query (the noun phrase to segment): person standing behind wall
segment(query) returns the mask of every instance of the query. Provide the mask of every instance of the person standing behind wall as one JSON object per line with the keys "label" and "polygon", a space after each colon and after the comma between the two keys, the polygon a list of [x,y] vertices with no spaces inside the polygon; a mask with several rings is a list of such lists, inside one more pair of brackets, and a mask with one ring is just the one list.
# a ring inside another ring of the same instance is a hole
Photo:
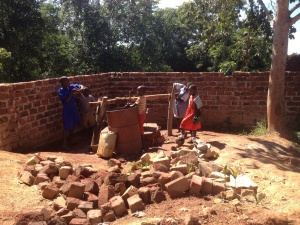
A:
{"label": "person standing behind wall", "polygon": [[81,120],[80,115],[77,108],[74,96],[75,93],[81,93],[81,89],[84,87],[80,84],[70,84],[70,82],[68,78],[64,76],[60,78],[60,82],[61,86],[58,91],[58,94],[63,105],[63,110],[62,114],[63,126],[64,131],[63,132],[63,143],[62,148],[65,150],[69,150],[68,146],[67,145],[67,136],[69,133],[70,144],[72,144],[73,138],[73,132],[75,129],[77,125],[81,125]]}
{"label": "person standing behind wall", "polygon": [[192,83],[190,82],[185,85],[181,83],[173,83],[173,89],[177,90],[175,96],[177,97],[175,98],[174,111],[174,117],[176,118],[176,122],[178,130],[179,133],[181,131],[180,126],[180,124],[185,115],[188,105],[188,101],[189,97],[188,88]]}
{"label": "person standing behind wall", "polygon": [[185,115],[180,125],[182,132],[181,137],[180,135],[179,139],[175,142],[180,146],[184,144],[185,137],[186,135],[185,131],[187,130],[191,131],[191,140],[187,142],[193,144],[196,140],[196,136],[197,130],[201,129],[201,117],[200,119],[201,113],[200,108],[202,105],[200,98],[197,93],[197,86],[193,85],[190,85],[188,91],[189,89],[189,93],[190,97],[189,100],[189,104]]}
{"label": "person standing behind wall", "polygon": [[96,102],[95,98],[91,95],[91,92],[89,88],[88,87],[84,87],[81,94],[79,98],[81,115],[82,123],[84,129],[86,138],[91,137],[96,123],[95,117],[95,113],[94,106],[89,104],[91,103],[89,102]]}

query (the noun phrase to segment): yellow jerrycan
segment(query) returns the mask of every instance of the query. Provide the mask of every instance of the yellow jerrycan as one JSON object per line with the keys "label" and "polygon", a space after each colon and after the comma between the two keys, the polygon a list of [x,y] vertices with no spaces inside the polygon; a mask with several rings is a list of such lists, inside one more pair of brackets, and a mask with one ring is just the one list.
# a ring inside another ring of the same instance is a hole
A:
{"label": "yellow jerrycan", "polygon": [[111,131],[102,131],[100,134],[99,142],[98,146],[97,155],[104,158],[110,158],[113,156],[113,152],[114,152],[117,135],[117,134]]}

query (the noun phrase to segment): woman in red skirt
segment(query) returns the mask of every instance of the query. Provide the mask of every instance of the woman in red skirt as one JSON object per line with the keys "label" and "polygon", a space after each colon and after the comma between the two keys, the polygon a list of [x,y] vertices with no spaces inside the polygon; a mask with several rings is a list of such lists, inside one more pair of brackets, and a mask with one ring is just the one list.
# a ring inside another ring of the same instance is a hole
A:
{"label": "woman in red skirt", "polygon": [[194,142],[196,138],[196,134],[197,130],[201,129],[200,114],[201,116],[200,107],[202,106],[197,105],[195,101],[197,97],[199,98],[197,94],[197,86],[193,85],[191,85],[188,90],[190,95],[188,109],[187,107],[186,113],[180,125],[180,127],[182,131],[182,133],[177,142],[178,145],[182,145],[184,142],[185,133],[186,129],[191,131],[191,135],[192,137],[189,143],[193,143]]}

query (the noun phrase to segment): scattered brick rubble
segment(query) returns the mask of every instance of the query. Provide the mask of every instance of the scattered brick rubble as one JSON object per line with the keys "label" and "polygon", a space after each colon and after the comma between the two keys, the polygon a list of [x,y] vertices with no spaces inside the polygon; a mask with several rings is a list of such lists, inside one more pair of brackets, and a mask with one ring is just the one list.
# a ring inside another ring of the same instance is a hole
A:
{"label": "scattered brick rubble", "polygon": [[[24,221],[29,221],[33,224],[67,224],[71,225],[88,224],[98,224],[115,220],[127,214],[136,215],[145,209],[145,205],[153,203],[159,203],[169,198],[177,198],[186,195],[200,196],[218,195],[235,205],[239,204],[238,196],[255,196],[258,186],[245,176],[238,176],[237,181],[229,174],[223,174],[223,167],[211,161],[207,161],[204,159],[218,157],[218,153],[208,144],[198,141],[193,149],[182,147],[174,151],[162,151],[158,153],[146,153],[140,157],[140,161],[124,163],[112,158],[107,162],[111,167],[107,170],[96,170],[90,165],[82,165],[75,168],[68,162],[58,158],[50,156],[45,159],[36,154],[31,157],[26,163],[23,170],[18,173],[20,182],[30,186],[36,184],[43,197],[52,201],[53,211],[52,213],[45,209],[40,212],[21,214],[16,217],[16,224],[22,225]],[[192,216],[185,218],[186,224],[199,224],[198,218]]]}

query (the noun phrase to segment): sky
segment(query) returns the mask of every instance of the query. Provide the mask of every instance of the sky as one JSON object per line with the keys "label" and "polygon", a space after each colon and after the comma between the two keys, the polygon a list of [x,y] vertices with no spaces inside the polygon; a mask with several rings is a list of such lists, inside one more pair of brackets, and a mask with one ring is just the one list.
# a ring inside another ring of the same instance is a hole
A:
{"label": "sky", "polygon": [[[293,26],[298,30],[296,31],[298,32],[294,33],[295,39],[291,39],[289,40],[288,49],[288,53],[289,55],[295,53],[300,54],[300,20]],[[172,7],[176,7],[180,6],[183,2],[186,2],[190,0],[160,0],[159,7],[161,8]],[[265,3],[268,8],[270,5],[270,0],[263,0]],[[297,10],[296,13],[300,13],[300,10]],[[293,16],[296,14],[294,13],[292,16]]]}

